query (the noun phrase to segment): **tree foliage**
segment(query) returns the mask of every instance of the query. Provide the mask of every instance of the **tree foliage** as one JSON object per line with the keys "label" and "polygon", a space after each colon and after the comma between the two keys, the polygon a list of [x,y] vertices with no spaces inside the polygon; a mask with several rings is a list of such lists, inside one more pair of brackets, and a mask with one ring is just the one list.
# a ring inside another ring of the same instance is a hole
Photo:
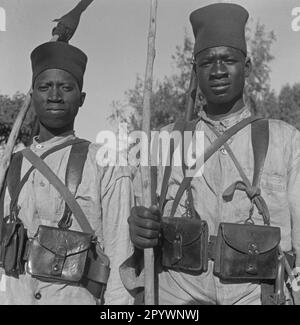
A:
{"label": "tree foliage", "polygon": [[292,86],[286,85],[282,88],[278,97],[278,103],[277,110],[275,111],[277,115],[276,118],[281,119],[295,126],[300,130],[300,83],[297,83]]}
{"label": "tree foliage", "polygon": [[[274,58],[271,52],[272,45],[276,38],[273,32],[267,32],[265,26],[258,21],[254,26],[253,30],[248,28],[246,33],[249,55],[252,61],[253,70],[249,78],[247,78],[245,88],[245,99],[254,113],[267,117],[278,117],[285,114],[279,112],[279,105],[277,96],[270,86],[270,63]],[[153,89],[153,94],[151,104],[152,111],[151,126],[154,129],[172,122],[178,118],[184,116],[185,111],[191,71],[192,65],[192,57],[193,43],[186,33],[182,46],[177,46],[174,55],[172,55],[172,64],[175,68],[172,76],[167,76],[161,81],[155,81]],[[109,119],[114,123],[125,122],[129,123],[131,129],[139,129],[141,125],[141,121],[143,97],[143,80],[137,75],[135,87],[125,92],[125,103],[113,102],[113,112]],[[195,109],[198,111],[202,109],[205,101],[199,90]]]}
{"label": "tree foliage", "polygon": [[266,26],[257,21],[253,33],[249,27],[247,30],[247,39],[249,55],[252,62],[252,71],[249,77],[247,78],[245,88],[245,97],[253,112],[253,113],[265,116],[271,112],[266,112],[266,107],[274,94],[270,88],[270,74],[271,70],[269,64],[275,58],[271,53],[271,47],[276,38],[274,32],[266,32]]}
{"label": "tree foliage", "polygon": [[[24,102],[25,98],[25,94],[18,92],[11,97],[7,95],[0,95],[0,145],[6,142],[11,131],[11,129],[18,113]],[[35,122],[35,115],[32,109],[30,109],[26,116],[25,121],[24,121],[17,140],[17,143],[20,142],[24,143],[26,146],[30,141],[32,132]]]}

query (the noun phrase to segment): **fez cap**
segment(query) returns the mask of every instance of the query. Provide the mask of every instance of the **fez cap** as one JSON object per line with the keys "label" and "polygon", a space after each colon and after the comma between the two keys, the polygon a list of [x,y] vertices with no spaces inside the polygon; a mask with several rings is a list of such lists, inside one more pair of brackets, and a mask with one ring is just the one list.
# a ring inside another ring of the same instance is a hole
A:
{"label": "fez cap", "polygon": [[227,46],[239,49],[247,56],[247,48],[245,36],[245,28],[249,15],[248,11],[241,6],[236,4],[226,3],[217,3],[210,5],[198,9],[192,12],[190,16],[190,20],[195,38],[194,57],[200,52],[209,48],[221,46]]}
{"label": "fez cap", "polygon": [[86,54],[79,49],[67,43],[58,41],[56,42],[48,42],[41,45],[34,49],[31,54],[32,72],[33,72],[32,83],[33,84],[39,74],[48,69],[59,69],[64,70],[70,73],[74,76],[78,83],[80,90],[82,90],[83,84],[83,77],[86,67],[87,62],[87,58]]}

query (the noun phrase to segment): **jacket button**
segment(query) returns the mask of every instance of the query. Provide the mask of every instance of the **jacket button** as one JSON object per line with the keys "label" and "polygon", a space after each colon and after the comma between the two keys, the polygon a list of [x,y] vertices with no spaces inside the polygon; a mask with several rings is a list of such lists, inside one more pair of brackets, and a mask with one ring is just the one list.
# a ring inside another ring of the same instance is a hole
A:
{"label": "jacket button", "polygon": [[42,296],[40,292],[38,292],[34,295],[35,297],[35,299],[40,300]]}

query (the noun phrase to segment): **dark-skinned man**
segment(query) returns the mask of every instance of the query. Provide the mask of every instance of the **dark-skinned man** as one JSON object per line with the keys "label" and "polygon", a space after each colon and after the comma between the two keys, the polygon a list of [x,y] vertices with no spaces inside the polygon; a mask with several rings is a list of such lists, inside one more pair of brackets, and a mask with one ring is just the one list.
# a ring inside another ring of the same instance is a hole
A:
{"label": "dark-skinned man", "polygon": [[[203,176],[195,178],[191,181],[191,192],[194,208],[203,221],[207,222],[209,236],[217,236],[220,223],[243,224],[253,211],[251,219],[257,225],[264,225],[263,219],[256,206],[252,209],[251,201],[259,196],[264,198],[270,214],[270,225],[281,229],[281,249],[286,252],[293,250],[296,256],[296,267],[300,265],[300,205],[298,195],[300,187],[300,134],[295,128],[282,121],[269,120],[269,144],[266,158],[260,180],[260,190],[251,193],[252,187],[240,187],[241,175],[228,151],[223,145],[205,162]],[[196,131],[204,131],[205,150],[213,143],[217,134],[221,135],[235,125],[251,116],[249,107],[244,103],[243,96],[245,80],[251,72],[251,61],[247,54],[245,35],[245,26],[249,13],[241,6],[223,3],[210,5],[194,11],[190,17],[195,39],[194,55],[199,86],[206,99],[207,105],[196,125]],[[266,302],[265,290],[259,280],[251,281],[222,280],[214,271],[215,256],[209,254],[208,269],[198,273],[176,269],[176,263],[181,262],[184,247],[180,246],[186,235],[178,231],[177,236],[170,236],[173,247],[171,251],[172,257],[166,262],[174,264],[174,268],[164,266],[158,259],[158,303],[164,305],[205,304],[261,304]],[[159,252],[164,239],[161,241],[162,228],[169,237],[167,228],[163,227],[162,218],[170,215],[178,189],[183,180],[182,168],[172,167],[162,214],[156,206],[149,209],[142,207],[133,208],[129,220],[131,238],[136,248],[135,260],[130,258],[123,266],[125,284],[129,291],[139,286],[143,273],[136,279],[137,261],[139,249],[154,247]],[[247,178],[252,181],[254,169],[253,149],[251,139],[251,125],[247,125],[226,141]],[[185,216],[191,199],[184,193],[176,210],[174,218]],[[161,195],[163,169],[159,168],[157,195]],[[250,263],[247,272],[255,274],[253,267],[254,263]],[[285,287],[286,301],[291,302],[288,290]],[[173,125],[166,127],[171,133]],[[194,256],[199,256],[201,252],[194,252]],[[245,238],[240,238],[240,245]],[[127,282],[128,276],[133,281]],[[254,252],[259,254],[259,249]]]}
{"label": "dark-skinned man", "polygon": [[[44,160],[54,173],[65,183],[66,171],[73,146],[65,144],[77,139],[74,132],[74,122],[79,110],[83,105],[86,95],[82,90],[83,86],[83,78],[87,62],[87,56],[79,49],[64,42],[49,42],[39,46],[32,52],[31,57],[33,73],[32,86],[32,103],[35,109],[39,122],[40,129],[38,136],[34,138],[30,148],[38,157],[57,147],[62,147],[47,156]],[[104,297],[104,304],[131,304],[132,299],[124,288],[121,282],[118,269],[120,264],[131,251],[127,220],[132,202],[132,185],[129,172],[122,168],[109,167],[105,168],[101,167],[97,164],[96,157],[99,145],[88,143],[87,152],[82,173],[82,178],[76,192],[76,200],[79,204],[105,253],[110,260],[110,272]],[[100,302],[94,295],[83,286],[60,283],[48,283],[31,276],[27,272],[16,277],[6,275],[1,267],[0,304],[26,304],[30,305],[51,304],[77,305],[81,304],[92,305]],[[34,170],[29,176],[20,193],[18,201],[18,217],[27,229],[29,238],[34,237],[40,225],[44,225],[57,228],[66,208],[62,195],[58,192],[40,172]],[[7,187],[4,200],[4,218],[10,214],[11,193]],[[21,179],[32,165],[23,157],[20,173]],[[83,231],[72,214],[71,227],[67,228],[71,231]],[[73,270],[78,268],[74,263]],[[13,174],[19,172],[14,169]]]}

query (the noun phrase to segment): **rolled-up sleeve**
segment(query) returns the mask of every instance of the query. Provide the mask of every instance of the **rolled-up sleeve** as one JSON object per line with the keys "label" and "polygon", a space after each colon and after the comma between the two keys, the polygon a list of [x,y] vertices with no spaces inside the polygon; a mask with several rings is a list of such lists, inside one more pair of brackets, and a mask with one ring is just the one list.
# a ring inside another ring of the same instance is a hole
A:
{"label": "rolled-up sleeve", "polygon": [[133,247],[130,240],[128,224],[127,220],[130,214],[130,210],[134,203],[133,185],[129,171],[123,168],[117,168],[119,169],[107,170],[102,182],[102,190],[101,196],[102,200],[103,236],[104,251],[109,256],[111,270],[105,295],[105,305],[124,305],[133,304],[133,298],[125,288],[121,280],[119,273],[119,267],[133,252]]}

